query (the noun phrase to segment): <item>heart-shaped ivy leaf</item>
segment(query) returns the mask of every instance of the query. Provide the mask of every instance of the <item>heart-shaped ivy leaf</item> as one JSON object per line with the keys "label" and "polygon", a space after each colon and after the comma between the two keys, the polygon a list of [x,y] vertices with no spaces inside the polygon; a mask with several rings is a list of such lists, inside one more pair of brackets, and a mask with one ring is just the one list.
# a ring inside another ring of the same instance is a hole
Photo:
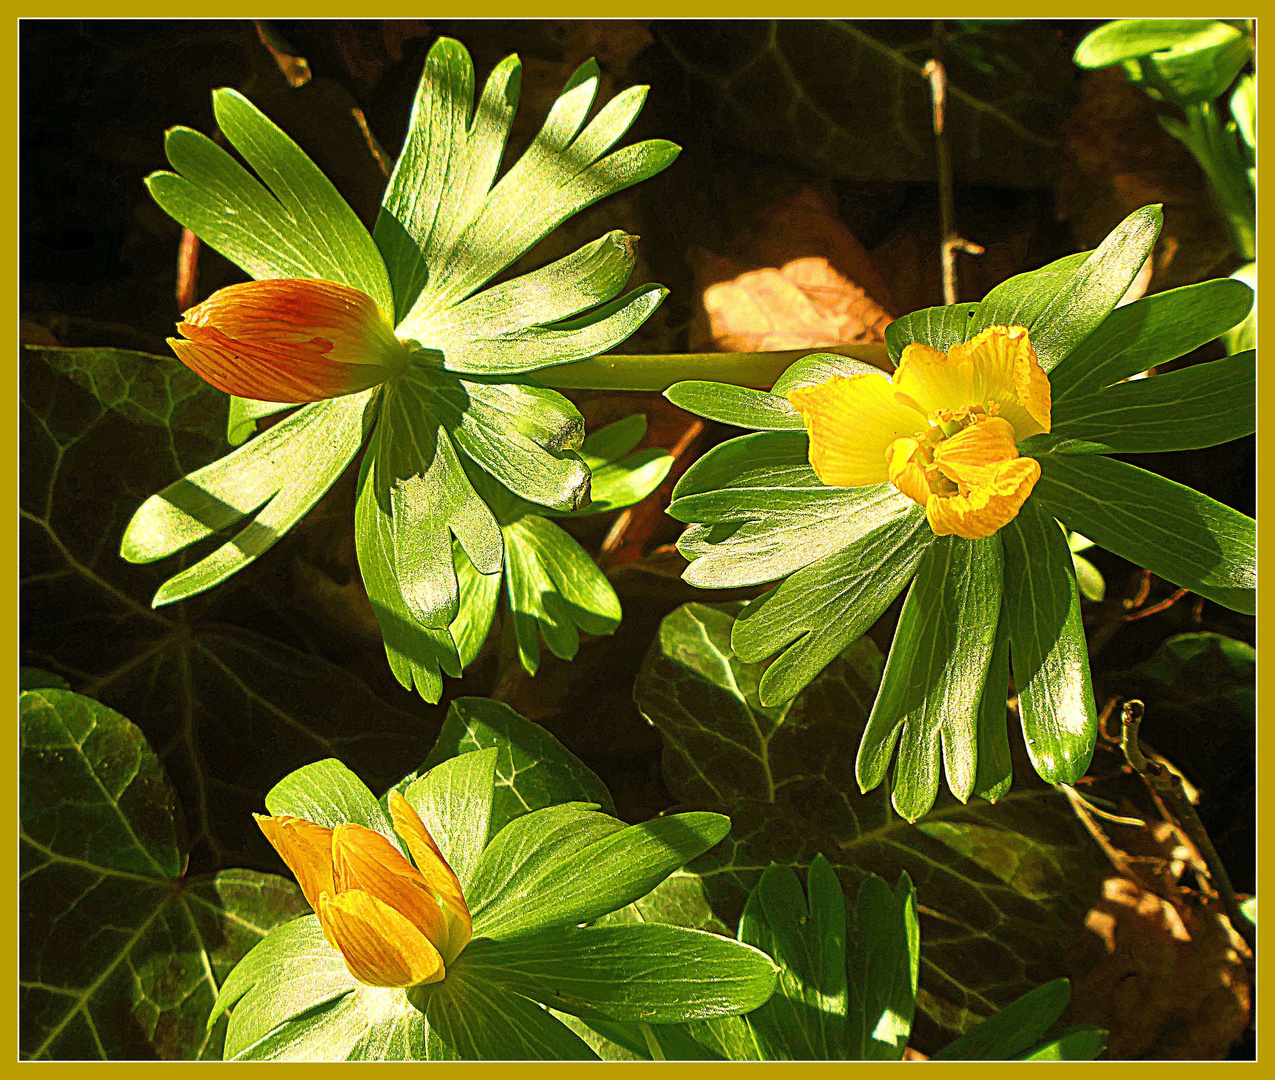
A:
{"label": "heart-shaped ivy leaf", "polygon": [[218,988],[238,959],[279,923],[308,910],[295,884],[273,875],[237,869],[185,877],[186,856],[177,802],[159,761],[139,729],[112,709],[67,690],[45,688],[25,691],[20,698],[21,914],[21,1054],[32,1059],[219,1058],[226,1025],[205,1028]]}

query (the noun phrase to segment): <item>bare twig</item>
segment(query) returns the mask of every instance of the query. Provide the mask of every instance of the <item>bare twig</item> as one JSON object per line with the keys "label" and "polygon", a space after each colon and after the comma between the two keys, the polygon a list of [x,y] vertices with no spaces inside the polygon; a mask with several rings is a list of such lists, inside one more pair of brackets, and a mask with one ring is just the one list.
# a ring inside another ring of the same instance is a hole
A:
{"label": "bare twig", "polygon": [[[940,197],[941,261],[945,304],[952,305],[958,303],[958,288],[955,253],[961,251],[974,255],[983,254],[984,248],[959,236],[956,227],[949,138],[945,123],[947,84],[945,68],[940,60],[932,59],[922,68],[922,75],[930,81],[933,109],[933,126],[935,135]],[[936,41],[943,42],[940,23],[936,30]]]}
{"label": "bare twig", "polygon": [[1250,925],[1241,913],[1227,872],[1198,816],[1181,774],[1159,755],[1145,754],[1139,742],[1139,731],[1145,707],[1140,700],[1134,699],[1125,703],[1122,718],[1121,749],[1130,768],[1142,778],[1166,821],[1173,826],[1183,844],[1196,855],[1192,863],[1203,892],[1214,894],[1234,928],[1247,938]]}
{"label": "bare twig", "polygon": [[388,156],[371,130],[362,109],[354,108],[352,114],[364,137],[372,154],[384,175],[388,177],[393,168],[393,160]]}
{"label": "bare twig", "polygon": [[177,267],[176,297],[179,311],[183,312],[194,306],[198,287],[198,260],[201,243],[198,237],[188,228],[183,228],[179,248]]}
{"label": "bare twig", "polygon": [[297,88],[309,82],[311,78],[311,72],[306,58],[295,55],[296,50],[284,39],[270,23],[259,20],[253,20],[260,41],[271,54],[290,87]]}
{"label": "bare twig", "polygon": [[1168,609],[1187,594],[1188,590],[1179,588],[1170,597],[1149,607],[1141,609],[1124,617],[1124,622],[1129,622],[1144,618]]}

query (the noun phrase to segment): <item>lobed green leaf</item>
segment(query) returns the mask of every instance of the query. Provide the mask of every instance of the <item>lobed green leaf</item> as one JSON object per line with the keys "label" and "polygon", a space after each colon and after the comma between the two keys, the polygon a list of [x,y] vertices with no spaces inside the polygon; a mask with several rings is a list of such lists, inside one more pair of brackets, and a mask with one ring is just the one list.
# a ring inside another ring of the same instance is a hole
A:
{"label": "lobed green leaf", "polygon": [[218,126],[264,183],[258,181],[224,149],[199,132],[180,127],[168,130],[164,150],[177,173],[157,172],[147,178],[147,186],[162,209],[256,279],[289,278],[320,278],[348,285],[370,296],[389,317],[394,310],[386,266],[371,236],[328,179],[287,135],[235,90],[215,90],[212,101]]}
{"label": "lobed green leaf", "polygon": [[767,670],[759,686],[763,705],[777,704],[795,696],[819,671],[872,623],[913,576],[921,558],[933,538],[921,507],[913,505],[834,553],[792,574],[781,585],[751,602],[736,620],[731,641],[734,652],[747,662],[756,662],[783,650]]}
{"label": "lobed green leaf", "polygon": [[1048,372],[1059,364],[1104,321],[1123,297],[1149,255],[1159,235],[1163,217],[1160,205],[1146,206],[1127,216],[1092,253],[1069,256],[1040,270],[1014,277],[995,287],[979,305],[966,338],[992,325],[1023,325],[1029,330],[1033,346],[1043,369]]}
{"label": "lobed green leaf", "polygon": [[1253,434],[1256,428],[1255,352],[1251,350],[1237,355],[1140,380],[1121,383],[1090,394],[1069,396],[1054,409],[1052,435],[1057,453],[1138,453],[1201,449]]}
{"label": "lobed green leaf", "polygon": [[1071,553],[1045,502],[1034,494],[1001,532],[1005,559],[1004,599],[1011,650],[1011,661],[1025,741],[1034,767],[1043,778],[1053,783],[1074,783],[1086,771],[1093,752],[1097,725],[1086,643]]}
{"label": "lobed green leaf", "polygon": [[1045,455],[1040,459],[1043,472],[1033,495],[1046,510],[1100,546],[1176,584],[1230,608],[1250,614],[1255,612],[1255,521],[1245,515],[1187,487],[1131,465],[1100,456]]}
{"label": "lobed green leaf", "polygon": [[1061,977],[1036,988],[997,1012],[933,1055],[931,1060],[966,1060],[1003,1061],[1015,1058],[1029,1050],[1061,1016],[1070,998],[1070,982]]}
{"label": "lobed green leaf", "polygon": [[313,507],[345,470],[362,445],[375,405],[374,390],[307,405],[246,445],[175,482],[143,502],[127,525],[119,548],[122,558],[140,564],[158,560],[219,532],[261,508],[245,527],[210,555],[165,582],[156,593],[152,605],[157,607],[190,597],[219,584],[266,552]]}
{"label": "lobed green leaf", "polygon": [[1054,409],[1059,409],[1069,397],[1089,395],[1131,376],[1177,359],[1229,330],[1244,319],[1252,307],[1253,298],[1245,283],[1231,279],[1216,279],[1147,296],[1114,311],[1050,373]]}
{"label": "lobed green leaf", "polygon": [[776,969],[765,953],[727,938],[693,929],[660,925],[627,924],[586,927],[554,926],[508,941],[479,938],[470,944],[460,958],[467,978],[504,987],[560,1011],[583,1017],[656,1024],[675,1023],[746,1012],[761,1005],[773,993]]}
{"label": "lobed green leaf", "polygon": [[904,604],[876,700],[859,750],[856,768],[860,790],[867,791],[883,782],[897,743],[901,743],[892,786],[894,806],[905,819],[915,821],[931,809],[938,791],[941,745],[943,768],[950,790],[964,803],[975,790],[978,755],[980,705],[993,649],[1001,601],[1004,560],[999,536],[979,540],[937,537],[926,550]]}

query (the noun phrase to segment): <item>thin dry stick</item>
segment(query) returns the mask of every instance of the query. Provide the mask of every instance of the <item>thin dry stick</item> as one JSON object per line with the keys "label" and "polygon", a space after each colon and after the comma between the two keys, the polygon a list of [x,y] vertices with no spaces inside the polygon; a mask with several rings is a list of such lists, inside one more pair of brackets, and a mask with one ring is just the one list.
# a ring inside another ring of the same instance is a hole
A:
{"label": "thin dry stick", "polygon": [[1121,749],[1128,764],[1145,782],[1166,821],[1175,826],[1181,839],[1194,849],[1203,861],[1205,874],[1232,926],[1247,938],[1250,926],[1240,911],[1228,874],[1184,787],[1183,778],[1163,761],[1154,760],[1143,753],[1137,737],[1145,708],[1140,700],[1134,699],[1125,703],[1122,715]]}
{"label": "thin dry stick", "polygon": [[392,170],[394,162],[383,149],[368,125],[364,112],[358,108],[353,108],[351,112],[365,139],[370,151],[377,162],[383,174],[388,177]]}
{"label": "thin dry stick", "polygon": [[183,228],[179,247],[177,271],[176,296],[179,311],[184,311],[194,306],[198,287],[198,263],[200,247],[200,240],[189,228]]}
{"label": "thin dry stick", "polygon": [[953,185],[951,167],[949,138],[945,123],[947,88],[945,68],[940,61],[931,59],[922,69],[922,75],[930,81],[933,109],[933,119],[939,180],[941,228],[941,262],[945,305],[955,305],[958,301],[958,288],[955,253],[961,251],[974,255],[984,254],[984,248],[959,236],[956,229]]}

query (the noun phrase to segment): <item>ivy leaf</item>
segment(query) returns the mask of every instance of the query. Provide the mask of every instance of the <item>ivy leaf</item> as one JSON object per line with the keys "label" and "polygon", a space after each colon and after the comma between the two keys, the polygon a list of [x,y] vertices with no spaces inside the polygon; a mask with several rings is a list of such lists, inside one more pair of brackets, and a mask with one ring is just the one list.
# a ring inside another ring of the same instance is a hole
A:
{"label": "ivy leaf", "polygon": [[226,1027],[206,1025],[220,983],[240,957],[277,924],[308,910],[295,884],[273,875],[234,869],[206,875],[184,876],[186,860],[175,795],[141,730],[113,710],[65,689],[25,691],[20,697],[21,767],[21,1054],[32,1059],[219,1058]]}
{"label": "ivy leaf", "polygon": [[466,697],[453,700],[437,740],[421,768],[422,773],[455,756],[493,747],[498,750],[489,831],[493,835],[520,815],[562,802],[596,802],[607,814],[614,814],[613,800],[599,778],[545,729],[527,720],[505,704],[488,698]]}
{"label": "ivy leaf", "polygon": [[906,871],[922,899],[920,986],[912,1045],[928,1053],[1033,987],[1063,973],[1066,954],[1100,885],[1096,851],[1062,794],[1039,782],[1018,784],[993,807],[961,805],[947,795],[915,826],[893,814],[885,790],[858,793],[851,750],[861,739],[884,661],[873,642],[861,637],[842,653],[792,701],[776,706],[763,705],[758,692],[765,665],[744,663],[729,649],[733,616],[722,608],[689,603],[665,618],[635,686],[636,703],[664,740],[663,776],[681,807],[711,809],[730,814],[733,830],[723,843],[688,866],[664,911],[690,910],[686,899],[703,893],[716,919],[733,928],[748,894],[771,861],[801,869],[822,853],[850,896],[869,872],[894,882]]}
{"label": "ivy leaf", "polygon": [[[921,67],[936,48],[929,23],[894,20],[828,20],[661,25],[658,32],[716,125],[715,137],[743,144],[758,153],[785,158],[804,170],[842,178],[932,183],[935,175],[930,89]],[[1026,21],[966,27],[948,23],[945,42],[948,77],[947,121],[952,139],[952,168],[963,182],[1032,187],[1046,182],[1057,167],[1058,127],[1064,118],[1056,109],[1076,75],[1067,54],[1044,26]]]}
{"label": "ivy leaf", "polygon": [[152,611],[149,601],[162,577],[154,567],[126,563],[115,556],[128,517],[146,494],[195,470],[224,451],[225,398],[174,360],[114,350],[28,350],[22,354],[21,383],[23,661],[61,675],[76,689],[137,720],[175,783],[188,827],[194,873],[243,864],[263,869],[282,867],[252,821],[263,791],[292,768],[326,757],[340,757],[381,789],[399,778],[402,762],[422,760],[432,732],[413,696],[405,695],[386,677],[374,687],[346,668],[378,671],[345,640],[335,647],[301,611],[285,603],[271,568],[288,567],[288,561],[260,563],[217,592]]}

